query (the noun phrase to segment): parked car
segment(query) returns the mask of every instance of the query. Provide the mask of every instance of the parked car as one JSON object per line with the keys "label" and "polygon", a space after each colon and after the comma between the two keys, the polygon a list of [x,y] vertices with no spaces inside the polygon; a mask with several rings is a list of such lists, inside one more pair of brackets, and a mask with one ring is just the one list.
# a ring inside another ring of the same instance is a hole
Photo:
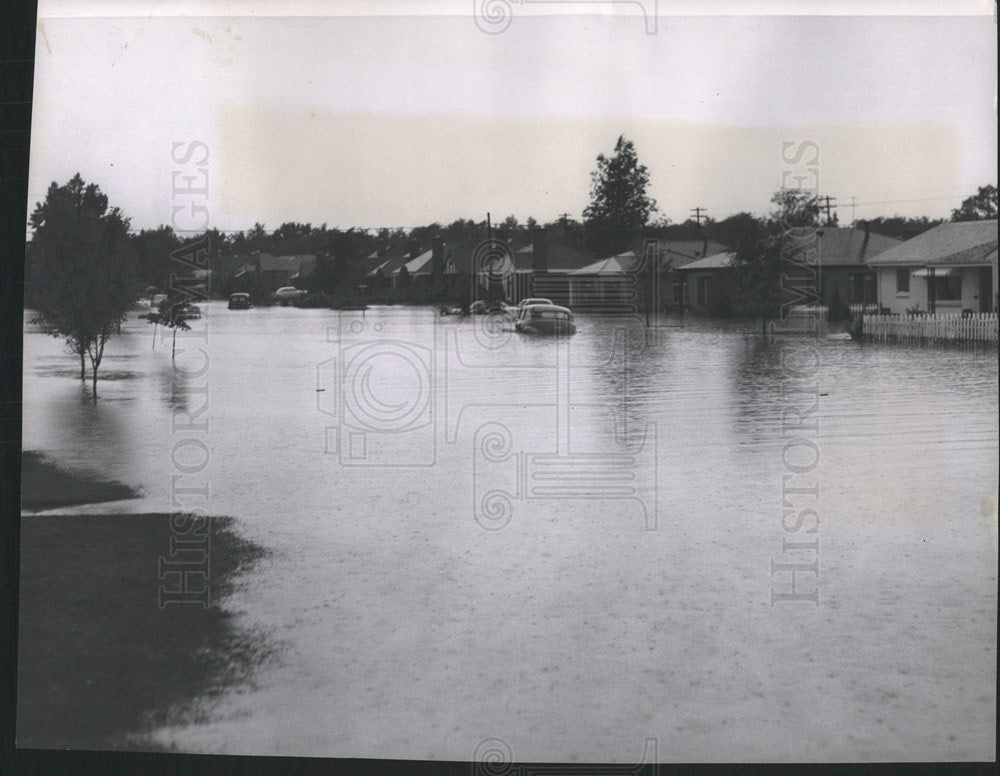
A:
{"label": "parked car", "polygon": [[292,286],[285,286],[287,287],[282,287],[273,292],[272,297],[276,302],[286,303],[305,296],[308,292],[296,288]]}
{"label": "parked car", "polygon": [[251,298],[248,293],[234,293],[229,296],[228,309],[233,310],[243,310],[252,308]]}
{"label": "parked car", "polygon": [[577,333],[572,312],[567,308],[550,304],[533,304],[524,307],[515,323],[515,329],[518,333],[533,335],[571,335]]}
{"label": "parked car", "polygon": [[487,303],[482,300],[476,300],[470,307],[470,313],[474,315],[486,313],[487,309]]}

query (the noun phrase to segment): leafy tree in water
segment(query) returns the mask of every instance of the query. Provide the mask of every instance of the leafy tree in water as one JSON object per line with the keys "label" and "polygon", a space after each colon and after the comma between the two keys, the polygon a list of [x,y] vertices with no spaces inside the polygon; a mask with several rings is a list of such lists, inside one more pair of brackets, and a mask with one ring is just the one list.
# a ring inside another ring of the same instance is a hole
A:
{"label": "leafy tree in water", "polygon": [[186,296],[175,293],[160,302],[156,311],[149,313],[142,317],[154,324],[154,346],[155,344],[155,326],[160,325],[173,330],[172,347],[172,361],[176,357],[176,334],[178,330],[186,331],[191,329],[186,321],[192,311],[192,305]]}
{"label": "leafy tree in water", "polygon": [[641,237],[652,213],[656,211],[656,202],[645,193],[649,183],[648,169],[639,163],[633,143],[620,136],[617,142],[614,155],[608,158],[601,154],[597,157],[598,166],[592,177],[591,202],[584,211],[585,224],[591,245],[595,250],[611,253],[623,252]]}
{"label": "leafy tree in water", "polygon": [[783,277],[787,280],[790,269],[789,258],[801,254],[804,239],[814,234],[819,222],[819,205],[816,196],[798,189],[781,189],[772,196],[772,203],[776,206],[767,222],[744,221],[745,229],[739,239],[732,264],[737,288],[733,301],[734,311],[740,314],[760,316],[765,335],[768,321],[779,318],[783,300],[787,300],[788,292],[783,286]]}
{"label": "leafy tree in water", "polygon": [[118,208],[108,209],[108,199],[96,184],[87,184],[78,173],[65,185],[50,184],[44,203],[38,203],[29,220],[33,233],[26,257],[26,305],[38,312],[38,319],[53,336],[63,338],[80,359],[82,380],[86,379],[86,357],[90,362],[92,371],[93,399],[97,400],[97,376],[107,340],[118,329],[138,291],[135,254],[128,234],[129,221]]}
{"label": "leafy tree in water", "polygon": [[978,188],[978,193],[964,200],[959,208],[952,211],[952,221],[997,220],[998,212],[998,189],[991,185]]}

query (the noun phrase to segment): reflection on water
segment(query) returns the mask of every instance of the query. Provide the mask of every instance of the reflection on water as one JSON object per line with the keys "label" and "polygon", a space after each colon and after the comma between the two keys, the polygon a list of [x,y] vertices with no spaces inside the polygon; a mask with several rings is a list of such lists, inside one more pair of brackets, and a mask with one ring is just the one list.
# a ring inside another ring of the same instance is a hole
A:
{"label": "reflection on water", "polygon": [[[418,309],[374,307],[365,314],[269,307],[237,312],[211,302],[190,337],[178,333],[178,365],[205,374],[185,381],[171,363],[169,338],[153,344],[149,324],[132,318],[109,344],[96,406],[84,401],[78,374],[58,342],[29,329],[25,336],[24,447],[142,489],[142,499],[80,510],[170,511],[171,476],[177,473],[178,418],[206,420],[208,502],[186,504],[237,518],[240,531],[273,554],[227,603],[247,624],[275,634],[286,648],[252,694],[223,698],[201,722],[160,731],[162,743],[204,751],[469,759],[479,742],[494,735],[511,743],[517,759],[636,759],[646,734],[679,759],[711,752],[734,757],[925,756],[981,752],[991,740],[995,654],[995,554],[991,555],[998,441],[997,355],[987,351],[861,346],[845,341],[803,339],[767,345],[752,325],[676,319],[656,333],[583,315],[570,341],[526,338]],[[782,553],[783,412],[804,384],[816,397],[821,565],[819,607],[770,607],[769,563]],[[807,381],[788,371],[788,351],[807,347],[819,364]],[[501,517],[479,513],[487,489],[504,490],[509,508]],[[860,687],[895,693],[899,704],[880,705]],[[949,711],[933,705],[945,687],[957,698]],[[950,729],[962,729],[961,740],[947,748]],[[640,443],[654,425],[656,445]],[[850,738],[830,741],[831,726]],[[655,509],[655,531],[643,516]]]}

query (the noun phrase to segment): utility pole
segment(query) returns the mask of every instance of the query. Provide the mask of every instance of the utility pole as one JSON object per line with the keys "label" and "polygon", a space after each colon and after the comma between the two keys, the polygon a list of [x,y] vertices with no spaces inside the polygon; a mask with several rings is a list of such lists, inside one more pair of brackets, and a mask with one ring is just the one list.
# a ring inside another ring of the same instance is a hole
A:
{"label": "utility pole", "polygon": [[[695,214],[695,219],[699,226],[700,226],[703,213],[707,213],[707,208],[698,207],[691,209],[691,212]],[[707,216],[705,216],[705,217],[707,221]]]}
{"label": "utility pole", "polygon": [[835,202],[836,198],[827,195],[822,197],[818,197],[818,200],[825,200],[825,206],[820,207],[825,207],[826,213],[826,226],[832,226],[833,224],[831,218],[831,199],[833,202],[835,208]]}
{"label": "utility pole", "polygon": [[563,228],[563,238],[564,244],[568,244],[568,223],[569,213],[560,213],[560,218]]}
{"label": "utility pole", "polygon": [[856,197],[852,195],[851,199],[852,219],[851,224],[853,227],[856,222],[855,213],[855,201]]}

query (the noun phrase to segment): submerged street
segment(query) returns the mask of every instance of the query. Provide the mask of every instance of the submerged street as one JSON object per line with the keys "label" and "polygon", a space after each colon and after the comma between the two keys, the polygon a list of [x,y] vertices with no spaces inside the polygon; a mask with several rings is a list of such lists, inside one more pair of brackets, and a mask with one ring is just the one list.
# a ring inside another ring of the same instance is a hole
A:
{"label": "submerged street", "polygon": [[996,351],[875,345],[799,336],[765,344],[758,323],[664,318],[652,334],[638,324],[578,315],[572,339],[531,339],[413,307],[372,307],[365,314],[277,307],[235,311],[210,301],[190,332],[179,333],[177,363],[171,364],[169,337],[154,344],[152,326],[132,314],[106,351],[96,406],[60,342],[26,326],[24,373],[24,449],[41,452],[59,465],[137,487],[140,498],[55,511],[82,513],[163,513],[181,509],[234,518],[234,531],[270,551],[220,604],[272,647],[251,678],[195,700],[180,722],[145,733],[154,744],[183,751],[455,760],[477,759],[490,747],[517,761],[639,761],[652,740],[657,760],[851,760],[994,759],[995,749],[998,404]]}

